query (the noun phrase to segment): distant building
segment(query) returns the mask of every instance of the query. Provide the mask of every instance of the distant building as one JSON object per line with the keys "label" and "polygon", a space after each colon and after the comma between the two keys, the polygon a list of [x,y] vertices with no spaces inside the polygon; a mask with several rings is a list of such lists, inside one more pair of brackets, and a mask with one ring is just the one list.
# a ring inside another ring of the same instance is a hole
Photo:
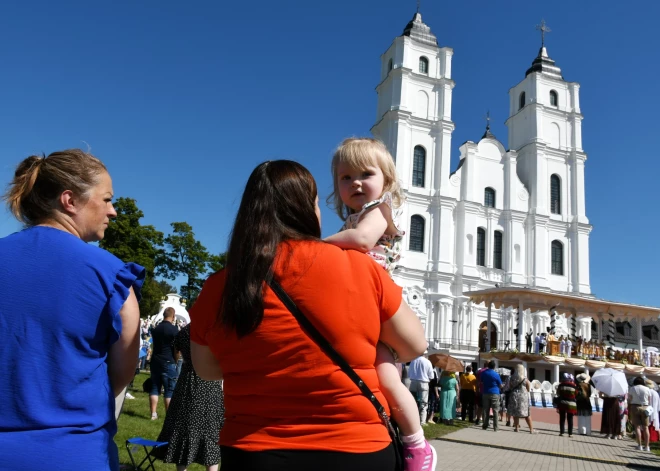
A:
{"label": "distant building", "polygon": [[152,317],[149,322],[154,326],[160,323],[163,318],[163,313],[166,308],[171,307],[175,309],[175,320],[186,324],[190,323],[190,318],[186,307],[186,300],[179,295],[174,293],[169,293],[160,303],[159,313]]}
{"label": "distant building", "polygon": [[[582,144],[579,83],[568,82],[543,46],[520,81],[509,90],[508,149],[491,133],[489,125],[479,140],[462,143],[458,168],[450,169],[451,138],[454,127],[452,119],[452,48],[438,46],[436,37],[418,12],[381,57],[381,80],[376,89],[378,94],[377,119],[371,131],[392,151],[407,201],[402,209],[402,226],[406,232],[401,263],[393,277],[404,289],[404,295],[424,324],[431,348],[447,351],[464,360],[474,360],[480,347],[485,348],[486,308],[469,303],[463,292],[497,287],[516,286],[591,296],[589,276],[589,235],[592,229],[586,214],[584,177],[586,156]],[[492,312],[491,347],[516,346],[517,312],[513,309]],[[554,324],[557,334],[591,338],[591,317],[578,315],[568,326],[564,316],[557,316]],[[522,314],[524,332],[545,332],[552,325],[548,312]]]}

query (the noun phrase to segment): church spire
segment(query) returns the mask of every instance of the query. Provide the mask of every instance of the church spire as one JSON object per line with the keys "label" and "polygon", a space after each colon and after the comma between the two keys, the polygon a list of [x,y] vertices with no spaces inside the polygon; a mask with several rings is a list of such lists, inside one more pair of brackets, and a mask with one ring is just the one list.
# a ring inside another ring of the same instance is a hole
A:
{"label": "church spire", "polygon": [[551,30],[547,25],[543,18],[540,24],[536,26],[536,30],[541,31],[541,47],[537,56],[532,63],[531,67],[526,72],[525,77],[532,73],[537,72],[556,78],[563,80],[561,69],[555,65],[555,61],[550,58],[545,47],[545,34],[551,32]]}
{"label": "church spire", "polygon": [[482,139],[486,138],[495,139],[497,138],[494,136],[490,130],[490,119],[491,121],[490,113],[491,112],[487,111],[486,118],[486,128],[485,132],[482,137]]}
{"label": "church spire", "polygon": [[417,5],[417,10],[411,21],[406,26],[402,35],[407,36],[414,40],[427,45],[438,47],[437,37],[432,33],[430,27],[423,22],[421,13],[419,13],[419,1]]}

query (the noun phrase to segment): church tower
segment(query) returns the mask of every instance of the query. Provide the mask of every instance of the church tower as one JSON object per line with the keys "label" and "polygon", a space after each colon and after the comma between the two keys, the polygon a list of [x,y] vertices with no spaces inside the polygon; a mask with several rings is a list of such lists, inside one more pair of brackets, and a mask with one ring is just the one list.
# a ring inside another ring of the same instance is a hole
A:
{"label": "church tower", "polygon": [[[407,201],[402,218],[402,226],[408,235],[405,244],[406,270],[411,270],[420,274],[429,270],[435,271],[444,267],[448,273],[452,271],[453,255],[450,247],[440,248],[439,239],[452,240],[451,217],[451,208],[441,209],[440,196],[448,194],[451,141],[454,124],[451,119],[452,90],[454,85],[451,75],[452,48],[438,46],[436,37],[422,20],[422,15],[418,11],[405,28],[402,35],[396,38],[381,58],[381,82],[377,87],[378,99],[376,123],[372,129],[373,135],[384,142],[396,160],[397,171]],[[441,223],[444,217],[447,224]]]}
{"label": "church tower", "polygon": [[[581,124],[583,117],[580,110],[579,83],[565,81],[561,70],[549,56],[542,37],[542,46],[523,80],[509,91],[510,111],[506,124],[508,128],[509,146],[518,152],[517,174],[529,191],[529,213],[526,220],[526,244],[529,249],[526,264],[527,284],[531,286],[590,295],[589,268],[589,235],[592,228],[586,216],[585,201],[584,167],[587,156],[582,148]],[[541,26],[542,36],[548,30],[543,22]]]}

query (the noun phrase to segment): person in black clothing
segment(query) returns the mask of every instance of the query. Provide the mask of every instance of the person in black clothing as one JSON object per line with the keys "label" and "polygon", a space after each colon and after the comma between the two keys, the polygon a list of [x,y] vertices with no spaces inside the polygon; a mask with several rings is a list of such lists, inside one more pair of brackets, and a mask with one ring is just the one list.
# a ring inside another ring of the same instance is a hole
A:
{"label": "person in black clothing", "polygon": [[165,408],[167,412],[176,383],[177,376],[175,359],[178,355],[173,346],[173,341],[178,333],[178,329],[174,324],[174,309],[168,306],[163,313],[163,321],[152,331],[153,349],[151,360],[151,373],[152,387],[150,393],[150,399],[151,419],[154,420],[158,417],[156,411],[161,388],[164,389],[164,398]]}
{"label": "person in black clothing", "polygon": [[530,330],[526,335],[525,333],[526,343],[526,353],[532,353],[532,330]]}

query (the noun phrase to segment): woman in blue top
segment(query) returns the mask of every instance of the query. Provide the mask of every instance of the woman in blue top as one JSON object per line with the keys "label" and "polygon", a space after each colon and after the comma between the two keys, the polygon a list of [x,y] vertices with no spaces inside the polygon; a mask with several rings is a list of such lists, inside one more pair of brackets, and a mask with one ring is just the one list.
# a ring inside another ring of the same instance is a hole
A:
{"label": "woman in blue top", "polygon": [[113,440],[116,430],[114,399],[132,379],[139,348],[139,312],[137,299],[144,277],[144,269],[137,265],[123,262],[106,251],[87,243],[102,240],[110,218],[117,216],[111,202],[113,195],[111,178],[102,162],[81,150],[67,150],[44,157],[31,156],[21,162],[4,197],[11,211],[27,228],[0,240],[0,330],[3,334],[0,350],[4,368],[0,380],[1,411],[0,416],[0,467],[4,470],[47,469],[54,470],[118,470],[118,452]]}

